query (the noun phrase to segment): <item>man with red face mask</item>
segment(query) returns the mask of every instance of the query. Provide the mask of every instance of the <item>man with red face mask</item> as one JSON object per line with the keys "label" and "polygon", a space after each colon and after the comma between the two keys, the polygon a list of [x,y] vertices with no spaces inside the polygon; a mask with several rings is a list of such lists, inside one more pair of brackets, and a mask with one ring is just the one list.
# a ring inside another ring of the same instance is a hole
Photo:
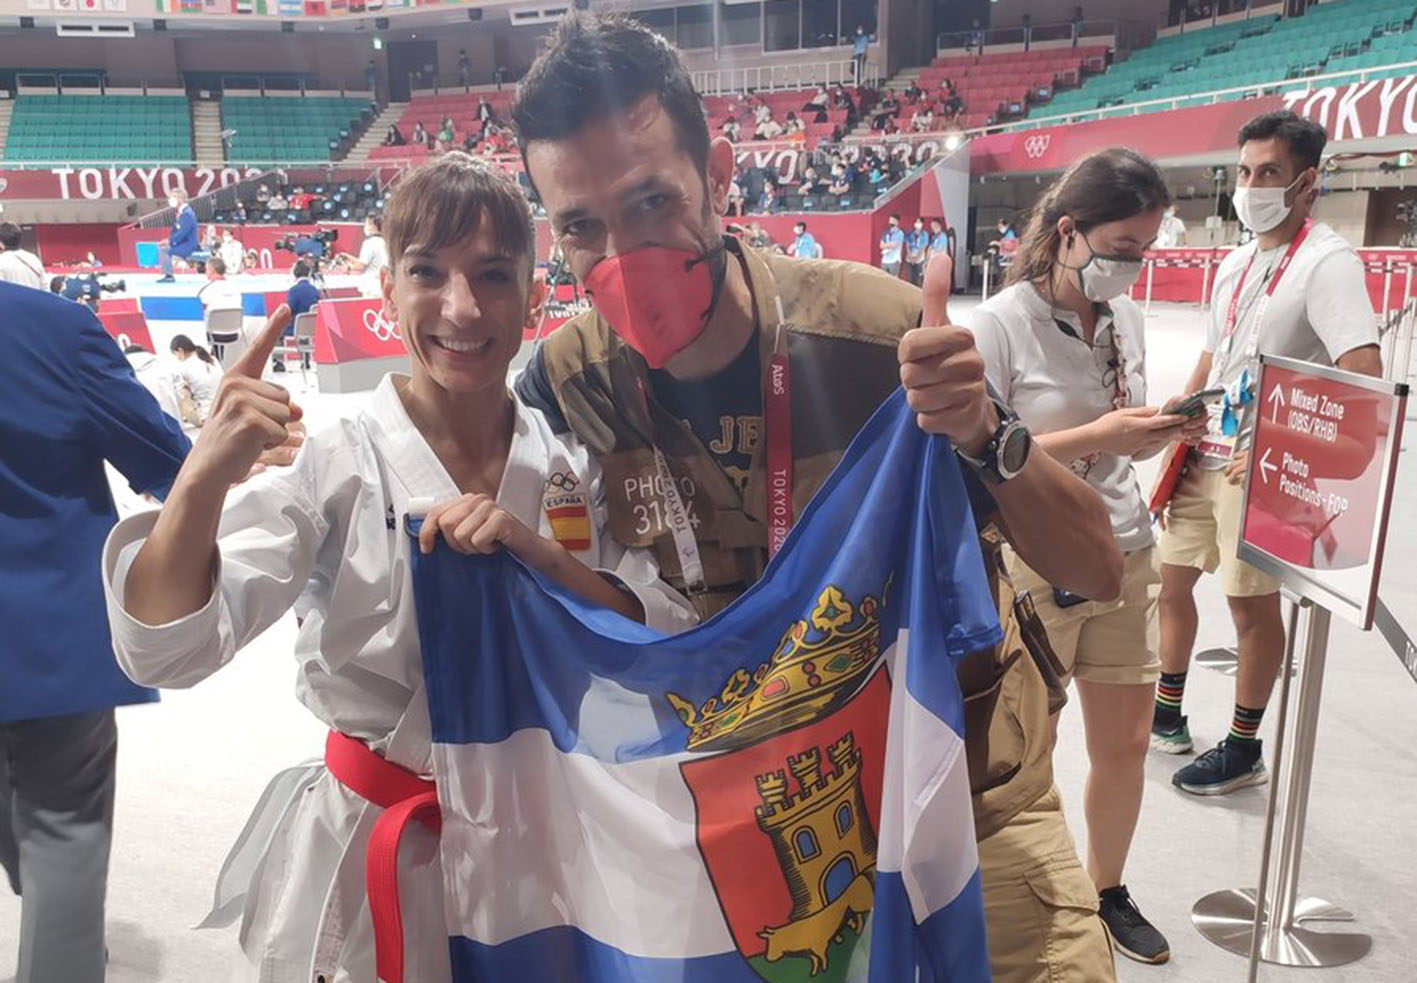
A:
{"label": "man with red face mask", "polygon": [[1110,951],[1096,909],[1096,891],[1079,862],[1052,782],[1049,708],[1057,705],[1048,650],[1025,599],[1018,605],[999,561],[1001,530],[1024,558],[1057,586],[1096,599],[1116,596],[1122,567],[1100,499],[1046,454],[1029,452],[1029,438],[1010,411],[990,396],[971,334],[947,323],[948,257],[928,273],[926,294],[867,265],[761,254],[719,231],[734,168],[729,141],[710,138],[701,103],[673,46],[637,22],[619,15],[575,14],[562,21],[522,83],[513,111],[524,159],[568,266],[584,285],[594,307],[557,330],[536,352],[516,387],[521,398],[582,438],[604,469],[610,534],[623,543],[654,548],[662,572],[706,618],[727,606],[761,576],[770,553],[878,404],[904,381],[922,429],[950,437],[964,463],[1006,640],[998,648],[970,655],[958,667],[966,702],[966,737],[994,980],[1103,983],[1114,978]]}

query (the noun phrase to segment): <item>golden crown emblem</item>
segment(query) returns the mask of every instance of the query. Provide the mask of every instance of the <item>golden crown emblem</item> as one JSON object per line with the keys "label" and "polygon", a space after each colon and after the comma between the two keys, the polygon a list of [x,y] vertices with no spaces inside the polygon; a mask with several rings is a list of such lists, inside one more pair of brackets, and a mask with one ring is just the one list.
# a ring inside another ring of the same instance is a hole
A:
{"label": "golden crown emblem", "polygon": [[868,595],[854,605],[834,585],[825,587],[808,619],[795,621],[785,632],[770,659],[750,673],[740,668],[727,680],[718,695],[709,697],[699,708],[675,693],[665,696],[690,732],[687,749],[699,751],[724,750],[740,747],[823,716],[850,698],[869,675],[881,652],[879,609],[885,602],[889,579],[879,600]]}

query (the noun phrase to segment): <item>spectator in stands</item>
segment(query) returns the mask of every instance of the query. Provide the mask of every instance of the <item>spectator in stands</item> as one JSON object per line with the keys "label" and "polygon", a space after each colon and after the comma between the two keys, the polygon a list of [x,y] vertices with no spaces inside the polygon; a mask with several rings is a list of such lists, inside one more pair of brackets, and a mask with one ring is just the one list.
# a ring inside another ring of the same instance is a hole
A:
{"label": "spectator in stands", "polygon": [[949,94],[945,100],[944,105],[944,113],[951,122],[955,121],[961,113],[963,109],[963,102],[959,95],[951,88]]}
{"label": "spectator in stands", "polygon": [[912,284],[918,286],[922,284],[925,265],[928,255],[930,238],[922,218],[917,217],[910,231],[906,233],[904,238],[905,252],[904,258],[906,278]]}
{"label": "spectator in stands", "polygon": [[741,128],[735,117],[730,116],[725,121],[722,127],[722,132],[725,137],[733,142],[738,142],[740,138]]}
{"label": "spectator in stands", "polygon": [[776,212],[779,198],[778,188],[775,181],[766,181],[761,195],[758,202],[758,212],[770,214]]}
{"label": "spectator in stands", "polygon": [[798,117],[794,111],[788,111],[784,128],[788,134],[799,132],[805,132],[806,126],[804,121]]}
{"label": "spectator in stands", "polygon": [[830,97],[825,86],[819,86],[813,96],[808,99],[801,108],[805,112],[814,112],[818,110],[826,109],[830,101]]}
{"label": "spectator in stands", "polygon": [[827,189],[828,194],[836,196],[850,195],[852,189],[847,174],[846,168],[843,164],[837,163],[832,166],[831,179]]}
{"label": "spectator in stands", "polygon": [[888,227],[881,237],[879,244],[881,255],[881,269],[888,274],[899,277],[902,265],[902,256],[905,236],[900,227],[900,218],[898,214],[891,214],[888,220]]}
{"label": "spectator in stands", "polygon": [[480,99],[477,108],[477,118],[484,123],[495,120],[496,116],[490,104],[484,99]]}
{"label": "spectator in stands", "polygon": [[754,107],[754,119],[756,124],[761,124],[772,118],[772,113],[770,107],[755,95],[750,98],[756,103]]}
{"label": "spectator in stands", "polygon": [[457,63],[459,84],[465,88],[470,85],[470,80],[471,70],[469,58],[464,48],[460,49],[458,55],[458,59]]}
{"label": "spectator in stands", "polygon": [[1185,245],[1186,229],[1184,221],[1177,216],[1174,203],[1167,206],[1157,237],[1155,245],[1159,248],[1173,248]]}
{"label": "spectator in stands", "polygon": [[308,192],[301,186],[296,186],[289,198],[290,209],[300,212],[308,211],[316,196],[312,192]]}
{"label": "spectator in stands", "polygon": [[242,309],[242,300],[240,292],[226,277],[227,267],[221,256],[215,255],[207,262],[207,282],[197,293],[202,304],[204,315],[217,310]]}
{"label": "spectator in stands", "polygon": [[174,210],[173,224],[167,242],[159,244],[159,258],[162,275],[157,282],[174,283],[173,266],[174,256],[189,262],[204,262],[209,255],[198,248],[198,224],[196,216],[188,201],[185,190],[177,189],[168,196],[168,206]]}
{"label": "spectator in stands", "polygon": [[928,131],[932,126],[934,121],[934,117],[928,104],[926,104],[914,112],[911,119],[911,128],[913,132],[920,133]]}
{"label": "spectator in stands", "polygon": [[181,385],[180,391],[185,390],[186,399],[182,400],[182,421],[192,426],[200,427],[206,420],[222,376],[222,369],[213,356],[206,348],[193,342],[186,334],[177,334],[170,343],[170,351],[178,362],[178,374]]}
{"label": "spectator in stands", "polygon": [[445,116],[441,122],[437,135],[437,139],[446,145],[451,144],[454,139],[454,124],[451,116]]}
{"label": "spectator in stands", "polygon": [[234,204],[230,217],[231,220],[239,224],[245,224],[248,220],[248,215],[245,204],[238,199]]}
{"label": "spectator in stands", "polygon": [[[783,126],[774,119],[769,112],[766,116],[761,119],[755,127],[754,136],[755,140],[773,140],[779,138],[784,132]],[[766,110],[765,106],[760,108]]]}
{"label": "spectator in stands", "polygon": [[744,213],[744,193],[741,181],[742,173],[736,166],[734,175],[730,183],[728,194],[728,207],[727,214],[741,217]]}
{"label": "spectator in stands", "polygon": [[1070,20],[1074,44],[1075,48],[1081,35],[1082,28],[1084,23],[1083,9],[1080,5],[1075,8],[1073,15]]}
{"label": "spectator in stands", "polygon": [[430,138],[421,121],[417,121],[412,136],[412,142],[417,145],[429,146],[431,142]]}
{"label": "spectator in stands", "polygon": [[103,264],[101,260],[96,255],[92,250],[86,252],[85,259],[83,265],[89,269],[94,270],[102,268]]}
{"label": "spectator in stands", "polygon": [[[0,318],[6,341],[0,365],[0,591],[0,620],[6,640],[0,651],[0,861],[14,890],[21,892],[17,926],[7,899],[7,938],[17,940],[19,983],[98,983],[106,978],[105,907],[114,812],[117,745],[114,706],[152,702],[157,694],[128,682],[116,665],[104,613],[100,565],[104,539],[117,520],[104,458],[120,470],[136,492],[165,496],[190,444],[140,384],[117,347],[95,318],[38,291],[0,282]],[[5,957],[8,971],[15,968],[12,949]]]}
{"label": "spectator in stands", "polygon": [[391,123],[386,131],[386,135],[383,141],[383,146],[403,146],[407,142],[395,123]]}
{"label": "spectator in stands", "polygon": [[853,41],[853,63],[855,84],[859,86],[863,84],[864,78],[864,66],[867,58],[870,41],[870,36],[866,33],[864,25],[858,24]]}
{"label": "spectator in stands", "polygon": [[823,259],[823,251],[820,245],[807,230],[806,222],[800,220],[794,224],[794,241],[788,249],[787,254],[800,259]]}
{"label": "spectator in stands", "polygon": [[888,178],[879,160],[872,160],[869,166],[868,175],[868,185],[870,191],[875,192],[882,190],[888,185]]}
{"label": "spectator in stands", "polygon": [[465,133],[462,145],[463,151],[470,154],[475,153],[481,141],[481,135],[478,129],[472,128]]}
{"label": "spectator in stands", "polygon": [[43,263],[37,255],[21,248],[22,230],[15,222],[0,222],[0,280],[40,290],[45,288]]}
{"label": "spectator in stands", "polygon": [[826,184],[815,169],[809,165],[805,170],[798,190],[800,195],[805,197],[821,193],[826,189]]}
{"label": "spectator in stands", "polygon": [[270,187],[266,183],[262,183],[257,186],[255,196],[255,200],[258,205],[267,206],[271,200],[272,194]]}
{"label": "spectator in stands", "polygon": [[286,211],[289,206],[287,201],[281,189],[277,189],[267,200],[266,205],[269,211],[278,213]]}

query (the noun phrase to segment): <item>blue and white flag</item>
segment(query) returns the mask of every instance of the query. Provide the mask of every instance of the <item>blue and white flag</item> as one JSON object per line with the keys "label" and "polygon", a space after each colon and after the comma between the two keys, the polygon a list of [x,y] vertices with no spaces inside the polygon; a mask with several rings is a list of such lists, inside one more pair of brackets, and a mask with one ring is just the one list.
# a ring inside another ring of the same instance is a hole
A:
{"label": "blue and white flag", "polygon": [[755,587],[710,622],[671,638],[579,601],[506,555],[462,558],[442,546],[427,558],[414,551],[414,582],[443,827],[441,845],[454,980],[460,983],[672,983],[988,981],[988,958],[955,662],[960,655],[994,645],[1001,635],[965,490],[949,445],[920,432],[899,391],[867,424]]}

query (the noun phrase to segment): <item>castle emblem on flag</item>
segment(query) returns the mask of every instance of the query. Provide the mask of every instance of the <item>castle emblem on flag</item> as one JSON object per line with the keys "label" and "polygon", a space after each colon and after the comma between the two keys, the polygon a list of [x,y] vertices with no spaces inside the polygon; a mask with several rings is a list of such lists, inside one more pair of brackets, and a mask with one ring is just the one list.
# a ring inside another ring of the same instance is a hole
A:
{"label": "castle emblem on flag", "polygon": [[822,589],[808,617],[791,623],[769,659],[752,670],[736,670],[717,692],[697,706],[674,692],[665,696],[689,731],[687,750],[725,752],[685,762],[680,769],[695,798],[700,851],[741,954],[762,980],[778,983],[807,978],[824,983],[842,981],[873,909],[881,792],[891,683],[883,666],[880,615],[890,585],[888,579],[878,598],[867,595],[854,602],[833,584]]}

